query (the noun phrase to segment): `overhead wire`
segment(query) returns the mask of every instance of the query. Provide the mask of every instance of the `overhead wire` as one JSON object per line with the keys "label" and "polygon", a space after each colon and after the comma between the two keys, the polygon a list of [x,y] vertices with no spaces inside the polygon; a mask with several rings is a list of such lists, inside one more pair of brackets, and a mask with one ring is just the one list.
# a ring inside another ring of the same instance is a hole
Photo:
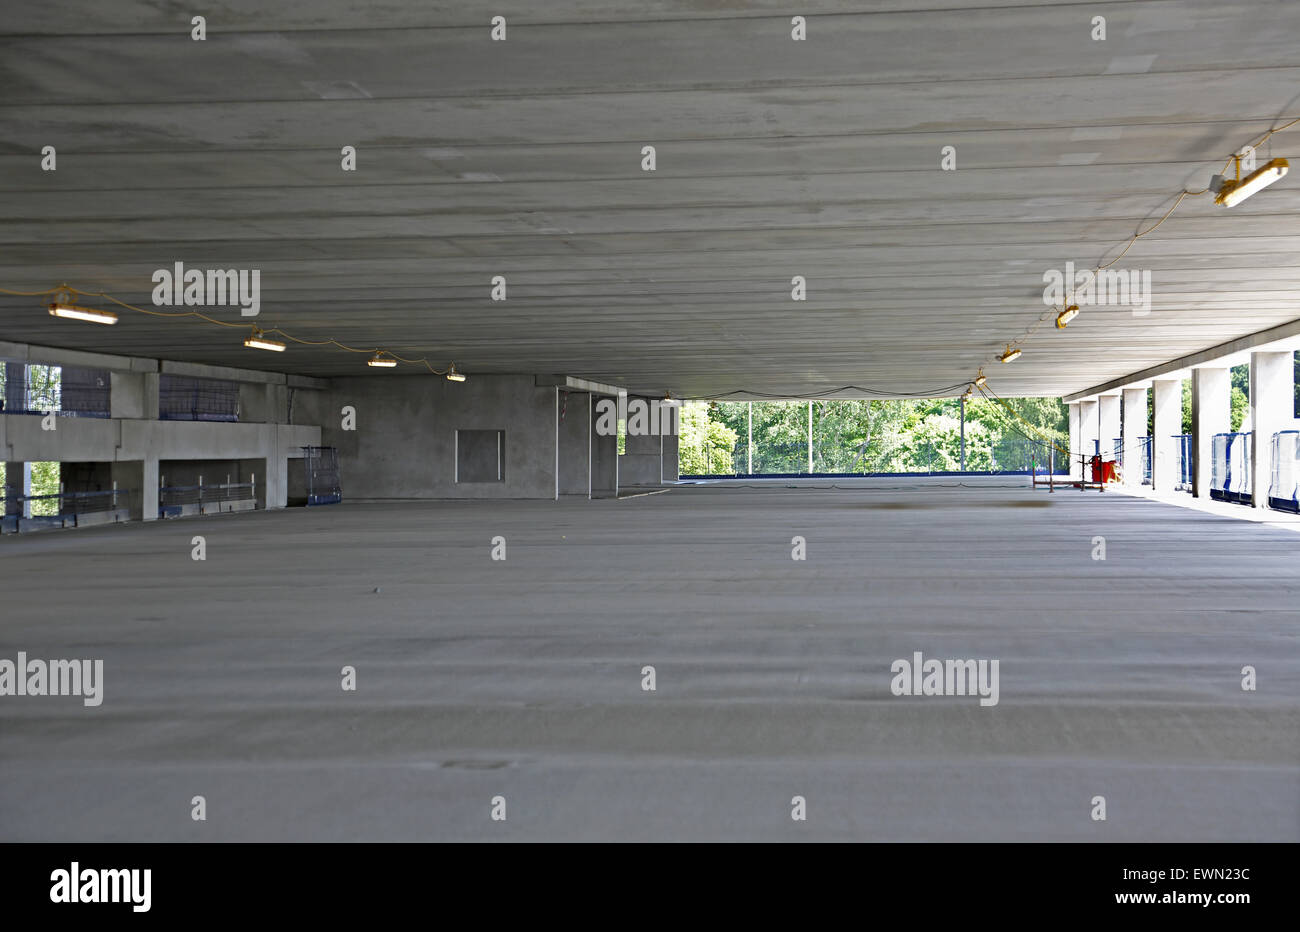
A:
{"label": "overhead wire", "polygon": [[[1198,190],[1184,189],[1177,194],[1174,203],[1155,223],[1145,229],[1136,232],[1123,243],[1121,251],[1109,261],[1101,261],[1090,271],[1094,281],[1098,273],[1112,267],[1123,258],[1137,241],[1158,229],[1183,202],[1186,198],[1202,196],[1210,191],[1208,187]],[[1221,174],[1236,160],[1240,160],[1242,149],[1255,149],[1267,142],[1275,135],[1300,124],[1300,117],[1295,117],[1266,131],[1252,143],[1248,143],[1226,159]],[[1022,345],[1039,330],[1044,323],[1058,312],[1053,308],[1049,308],[1034,321],[1020,336],[1006,344],[1008,349]],[[999,360],[1002,354],[994,353],[987,359],[991,362]]]}
{"label": "overhead wire", "polygon": [[123,308],[150,316],[169,318],[193,318],[218,326],[234,329],[250,329],[263,336],[277,334],[294,343],[310,346],[334,346],[350,353],[385,354],[406,364],[423,365],[434,375],[446,375],[451,369],[440,370],[433,366],[426,357],[416,359],[404,357],[380,347],[363,348],[351,346],[331,338],[323,340],[310,340],[299,337],[279,327],[259,327],[251,323],[225,321],[199,311],[165,311],[137,306],[121,300],[106,292],[86,291],[66,284],[55,288],[38,291],[23,291],[0,288],[0,294],[28,297],[51,295],[66,293],[87,297],[101,298]]}

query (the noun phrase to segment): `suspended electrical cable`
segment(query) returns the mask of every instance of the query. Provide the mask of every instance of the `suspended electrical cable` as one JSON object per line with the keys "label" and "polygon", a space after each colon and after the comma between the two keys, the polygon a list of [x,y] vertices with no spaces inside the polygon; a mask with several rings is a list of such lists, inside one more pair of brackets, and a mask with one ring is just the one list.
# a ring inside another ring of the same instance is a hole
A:
{"label": "suspended electrical cable", "polygon": [[[744,390],[737,390],[708,396],[705,400],[717,400],[735,395],[742,395],[780,400],[796,401],[817,398],[824,399],[828,396],[850,391],[855,391],[878,396],[882,399],[899,398],[925,399],[939,397],[957,388],[963,388],[969,384],[966,380],[941,387],[917,391],[906,391],[887,389],[879,389],[855,385],[851,385],[815,392],[795,395]],[[867,400],[865,399],[828,399],[832,400]]]}
{"label": "suspended electrical cable", "polygon": [[309,340],[298,337],[280,328],[259,328],[246,323],[224,321],[198,311],[163,311],[137,306],[123,301],[105,292],[85,291],[65,284],[55,288],[38,291],[23,291],[0,288],[0,294],[28,297],[67,294],[101,298],[123,308],[150,316],[169,318],[192,318],[226,328],[252,330],[253,335],[244,345],[253,345],[260,342],[266,346],[274,343],[263,338],[276,333],[292,343],[309,346],[333,346],[348,352],[369,354],[372,358],[380,356],[387,357],[412,365],[422,365],[433,374],[446,376],[453,381],[464,381],[464,376],[456,370],[453,363],[448,369],[437,369],[425,358],[411,359],[379,347],[354,347],[333,339],[319,340]]}
{"label": "suspended electrical cable", "polygon": [[[1183,202],[1186,198],[1202,196],[1210,192],[1212,188],[1208,187],[1198,190],[1183,190],[1174,196],[1176,200],[1157,221],[1145,229],[1137,231],[1126,241],[1121,241],[1108,249],[1107,253],[1122,244],[1121,252],[1108,261],[1098,260],[1098,264],[1090,271],[1092,278],[1085,287],[1101,272],[1112,267],[1123,258],[1137,241],[1158,229]],[[1225,173],[1234,160],[1240,161],[1244,149],[1256,149],[1279,133],[1300,125],[1299,116],[1268,130],[1253,143],[1249,143],[1228,157],[1220,174]],[[1021,336],[1007,344],[1008,350],[1023,344],[1051,317],[1060,316],[1055,308],[1049,308],[1030,325]],[[1000,360],[1004,354],[994,354],[988,358],[990,362]]]}

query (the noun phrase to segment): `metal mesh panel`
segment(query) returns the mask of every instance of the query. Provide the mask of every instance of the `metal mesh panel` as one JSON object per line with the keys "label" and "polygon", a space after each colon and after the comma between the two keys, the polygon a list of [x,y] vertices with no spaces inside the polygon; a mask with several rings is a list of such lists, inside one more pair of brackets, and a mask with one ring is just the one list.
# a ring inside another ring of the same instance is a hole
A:
{"label": "metal mesh panel", "polygon": [[316,447],[308,446],[302,448],[306,483],[308,505],[334,504],[341,501],[341,481],[337,449],[332,447]]}
{"label": "metal mesh panel", "polygon": [[53,366],[5,361],[0,363],[0,410],[7,414],[45,415],[52,412],[59,416],[109,418],[111,379],[108,370]]}
{"label": "metal mesh panel", "polygon": [[166,420],[184,420],[234,422],[238,421],[239,403],[239,383],[218,380],[193,378],[170,375],[162,375],[159,384],[159,418]]}

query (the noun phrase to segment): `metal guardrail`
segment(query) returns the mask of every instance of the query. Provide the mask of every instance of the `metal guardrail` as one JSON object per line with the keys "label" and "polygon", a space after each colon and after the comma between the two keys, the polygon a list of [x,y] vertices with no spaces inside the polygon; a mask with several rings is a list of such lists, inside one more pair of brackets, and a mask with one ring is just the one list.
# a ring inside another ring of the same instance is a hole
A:
{"label": "metal guardrail", "polygon": [[1192,441],[1193,435],[1189,434],[1173,435],[1173,439],[1179,441],[1177,451],[1179,470],[1179,479],[1175,489],[1185,491],[1191,491],[1193,481],[1193,450]]}
{"label": "metal guardrail", "polygon": [[[228,475],[224,483],[205,483],[202,476],[198,476],[198,483],[193,485],[175,486],[160,485],[158,492],[159,517],[178,517],[188,514],[204,514],[243,509],[255,507],[257,490],[255,474],[248,482],[231,482]],[[235,509],[238,504],[242,509]]]}
{"label": "metal guardrail", "polygon": [[62,491],[45,494],[23,494],[20,487],[6,486],[0,495],[0,530],[6,533],[49,527],[72,527],[129,520],[139,490],[117,488],[89,491]]}
{"label": "metal guardrail", "polygon": [[[1142,474],[1141,484],[1151,484],[1152,462],[1152,453],[1151,438],[1147,436],[1141,436],[1137,438],[1137,445],[1134,449],[1131,459],[1135,461],[1141,460]],[[1114,459],[1122,472],[1126,467],[1126,460],[1131,458],[1126,455],[1123,438],[1114,438]]]}
{"label": "metal guardrail", "polygon": [[[869,444],[865,450],[849,446],[813,446],[813,475],[921,475],[962,471],[959,453],[948,446],[927,443],[884,449]],[[1063,473],[1067,470],[1067,458],[1061,454],[1053,457],[1052,444],[1016,437],[1004,438],[983,451],[977,451],[973,443],[968,447],[966,473],[1031,474],[1048,469],[1054,458],[1056,468]],[[756,443],[753,452],[753,475],[791,476],[808,474],[808,446],[803,442]],[[749,462],[747,445],[742,438],[730,452],[733,475],[746,475]],[[910,467],[899,465],[900,458],[910,461]]]}

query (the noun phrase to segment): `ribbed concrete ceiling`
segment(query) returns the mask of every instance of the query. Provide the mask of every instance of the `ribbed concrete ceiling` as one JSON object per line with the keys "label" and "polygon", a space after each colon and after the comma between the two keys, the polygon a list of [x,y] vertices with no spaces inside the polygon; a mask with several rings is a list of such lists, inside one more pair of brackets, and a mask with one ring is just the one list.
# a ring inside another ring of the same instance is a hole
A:
{"label": "ribbed concrete ceiling", "polygon": [[[962,381],[1042,314],[1043,270],[1091,263],[1162,212],[1180,187],[1202,188],[1230,152],[1300,108],[1300,4],[1292,2],[1007,2],[891,0],[871,3],[618,0],[215,2],[184,10],[168,0],[85,3],[46,1],[6,7],[0,36],[0,287],[38,289],[64,282],[149,305],[154,268],[260,268],[263,326],[454,362],[467,372],[557,372],[692,398],[742,389],[798,396],[851,384],[919,393]],[[1095,307],[1061,333],[1047,325],[1027,341],[1021,361],[988,368],[1002,394],[1065,394],[1300,316],[1300,175],[1228,211],[1197,197],[1134,247],[1119,267],[1152,270],[1153,313]],[[235,331],[126,313],[114,329],[50,319],[37,299],[0,298],[0,339],[327,375],[365,371],[356,355],[297,346],[279,357],[243,349]],[[1300,156],[1300,127],[1274,138],[1269,155]],[[491,276],[507,276],[509,301],[489,301]],[[489,41],[490,16],[507,17],[508,41]],[[189,39],[193,12],[207,16],[207,42]],[[357,147],[358,172],[340,171],[340,147]],[[808,17],[808,41],[790,40],[792,14]],[[641,172],[641,146],[657,146],[658,171]],[[793,275],[808,278],[808,301],[789,300]],[[940,148],[957,147],[958,171],[940,171]],[[41,172],[39,151],[55,145],[59,170]],[[1093,16],[1107,17],[1107,40],[1091,39]]]}

